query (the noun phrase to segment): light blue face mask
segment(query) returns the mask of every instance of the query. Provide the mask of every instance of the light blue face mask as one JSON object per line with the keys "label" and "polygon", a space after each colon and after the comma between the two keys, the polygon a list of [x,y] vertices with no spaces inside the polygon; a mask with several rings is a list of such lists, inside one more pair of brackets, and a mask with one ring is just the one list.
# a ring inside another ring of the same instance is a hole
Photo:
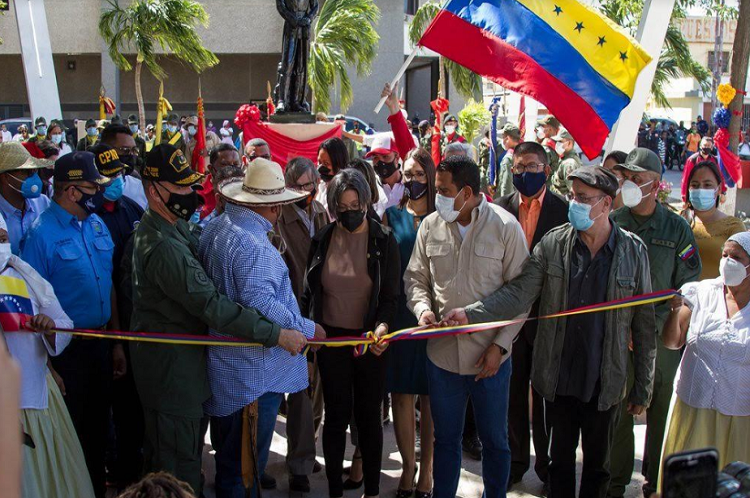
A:
{"label": "light blue face mask", "polygon": [[590,214],[593,207],[599,204],[604,199],[602,198],[592,206],[584,203],[580,203],[572,199],[569,204],[569,208],[568,217],[571,224],[576,230],[585,232],[593,226],[595,219],[602,215],[604,213],[601,213],[593,219],[591,219]]}
{"label": "light blue face mask", "polygon": [[167,129],[170,133],[174,133],[177,131],[178,127],[173,125],[167,125]]}
{"label": "light blue face mask", "polygon": [[89,137],[93,137],[97,135],[98,131],[96,127],[87,128],[87,134]]}
{"label": "light blue face mask", "polygon": [[124,181],[122,176],[118,176],[107,186],[104,192],[104,197],[108,200],[113,202],[118,200],[122,197],[124,190]]}
{"label": "light blue face mask", "polygon": [[137,132],[138,134],[138,125],[130,125],[130,129],[131,133],[135,135]]}
{"label": "light blue face mask", "polygon": [[45,126],[38,126],[37,129],[37,134],[40,136],[46,136],[47,132],[47,127]]}
{"label": "light blue face mask", "polygon": [[689,201],[695,211],[708,211],[715,207],[716,207],[716,189],[689,189]]}

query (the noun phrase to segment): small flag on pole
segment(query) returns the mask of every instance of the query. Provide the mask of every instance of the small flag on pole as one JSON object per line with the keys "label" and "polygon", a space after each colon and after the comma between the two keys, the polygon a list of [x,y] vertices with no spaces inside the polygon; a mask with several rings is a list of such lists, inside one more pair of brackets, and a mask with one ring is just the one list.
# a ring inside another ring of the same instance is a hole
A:
{"label": "small flag on pole", "polygon": [[196,144],[193,151],[191,164],[193,169],[203,175],[205,171],[205,159],[204,157],[206,149],[206,134],[204,108],[203,99],[202,100],[200,77],[199,79],[199,92],[197,104],[198,125],[196,135]]}

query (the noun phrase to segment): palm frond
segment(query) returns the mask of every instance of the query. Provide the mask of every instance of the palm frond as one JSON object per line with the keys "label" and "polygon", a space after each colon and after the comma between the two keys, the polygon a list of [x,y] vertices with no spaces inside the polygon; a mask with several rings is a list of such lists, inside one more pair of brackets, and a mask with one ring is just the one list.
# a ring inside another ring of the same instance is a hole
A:
{"label": "palm frond", "polygon": [[419,41],[422,37],[425,31],[429,25],[437,15],[440,9],[440,4],[433,1],[428,1],[419,7],[413,16],[408,28],[408,36],[411,44],[416,46]]}
{"label": "palm frond", "polygon": [[323,5],[315,24],[308,69],[308,79],[317,111],[327,112],[331,107],[330,91],[338,83],[340,90],[341,108],[344,112],[353,102],[352,84],[348,72],[348,67],[354,67],[359,77],[367,76],[371,72],[372,63],[377,55],[379,36],[375,28],[380,18],[380,11],[373,0],[327,0]]}

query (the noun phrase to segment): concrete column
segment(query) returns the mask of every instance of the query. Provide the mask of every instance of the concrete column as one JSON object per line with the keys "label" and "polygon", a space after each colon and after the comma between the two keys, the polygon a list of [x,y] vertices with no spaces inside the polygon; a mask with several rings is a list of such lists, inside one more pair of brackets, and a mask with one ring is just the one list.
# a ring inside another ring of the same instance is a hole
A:
{"label": "concrete column", "polygon": [[31,114],[33,118],[44,116],[48,122],[52,119],[62,118],[59,94],[53,61],[52,53],[45,9],[44,0],[15,0],[14,4],[20,41],[23,65]]}
{"label": "concrete column", "polygon": [[[123,118],[127,116],[123,114],[120,90],[120,71],[109,56],[107,46],[102,39],[101,60],[101,85],[105,88],[107,97],[111,98],[115,103],[117,111]],[[108,10],[109,4],[109,0],[101,0],[101,11]],[[129,72],[130,76],[135,73]]]}

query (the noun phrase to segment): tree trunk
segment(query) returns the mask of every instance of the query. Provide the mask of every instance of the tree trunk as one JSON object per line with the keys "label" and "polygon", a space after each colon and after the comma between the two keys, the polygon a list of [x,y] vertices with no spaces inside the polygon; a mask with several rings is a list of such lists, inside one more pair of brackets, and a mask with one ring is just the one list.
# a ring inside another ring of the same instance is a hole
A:
{"label": "tree trunk", "polygon": [[[737,27],[733,47],[733,56],[732,60],[730,84],[736,89],[742,91],[748,91],[745,87],[748,71],[748,63],[750,56],[750,0],[741,0],[739,6],[739,13]],[[741,126],[744,96],[738,93],[730,105],[729,110],[733,112],[729,126],[730,140],[730,149],[737,153],[739,142],[739,134]]]}
{"label": "tree trunk", "polygon": [[138,59],[136,63],[135,74],[135,88],[138,107],[139,119],[139,125],[141,133],[145,133],[146,125],[145,110],[142,92],[141,82],[142,62]]}

